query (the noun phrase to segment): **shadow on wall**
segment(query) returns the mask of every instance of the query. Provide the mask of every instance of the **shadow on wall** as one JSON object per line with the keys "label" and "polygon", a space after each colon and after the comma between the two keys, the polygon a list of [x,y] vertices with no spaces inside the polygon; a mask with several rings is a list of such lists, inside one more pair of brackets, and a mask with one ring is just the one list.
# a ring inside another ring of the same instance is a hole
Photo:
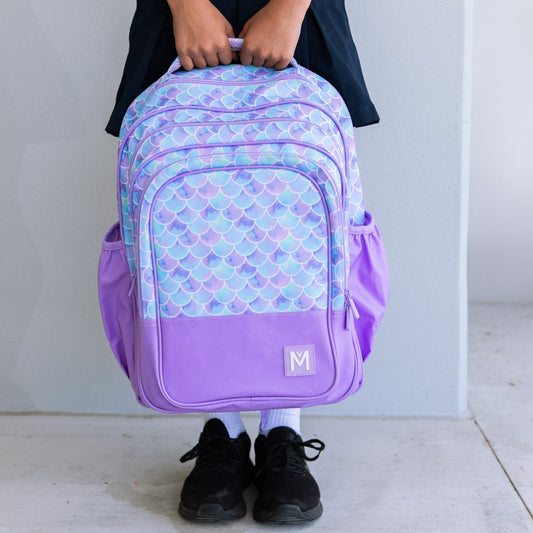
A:
{"label": "shadow on wall", "polygon": [[[3,256],[10,259],[2,264],[2,322],[8,325],[2,331],[1,350],[5,370],[0,373],[0,389],[5,400],[17,398],[16,403],[8,408],[31,410],[35,408],[30,397],[18,387],[12,378],[19,352],[41,291],[43,278],[42,263],[27,222],[36,218],[27,216],[24,199],[26,194],[31,194],[33,182],[47,179],[46,175],[31,177],[31,182],[25,184],[24,165],[32,150],[32,145],[70,139],[81,136],[85,129],[80,106],[67,69],[28,0],[4,3],[0,23],[0,46],[4,51],[2,75],[2,128],[0,132],[1,153],[4,176],[0,207],[2,211],[2,231],[4,242],[17,243],[16,247]],[[37,199],[45,211],[46,198]]]}

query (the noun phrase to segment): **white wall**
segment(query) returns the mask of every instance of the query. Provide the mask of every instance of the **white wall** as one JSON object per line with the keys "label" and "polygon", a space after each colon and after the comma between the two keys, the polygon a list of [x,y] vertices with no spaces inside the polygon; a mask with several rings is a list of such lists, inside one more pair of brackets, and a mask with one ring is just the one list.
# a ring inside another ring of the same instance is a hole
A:
{"label": "white wall", "polygon": [[533,3],[529,0],[510,0],[504,4],[498,0],[481,0],[475,3],[474,30],[472,132],[469,252],[469,296],[472,301],[496,301],[533,302],[533,160],[532,156],[533,136]]}
{"label": "white wall", "polygon": [[103,131],[114,98],[127,48],[128,31],[134,0],[115,2],[93,0],[89,2],[17,0],[3,3],[0,37],[2,56],[1,145],[3,191],[0,196],[3,257],[1,265],[2,347],[0,363],[0,410],[93,411],[127,411],[132,405],[129,391],[106,347],[99,318],[96,288],[96,268],[101,239],[110,222],[116,217],[116,198],[114,178],[116,140]]}
{"label": "white wall", "polygon": [[[3,50],[14,51],[4,55],[1,146],[4,191],[0,213],[4,251],[0,275],[2,286],[2,356],[0,360],[0,410],[149,413],[135,405],[131,389],[112,357],[100,323],[96,289],[96,270],[101,239],[108,226],[116,219],[115,188],[115,139],[103,133],[120,77],[127,46],[127,33],[134,2],[94,0],[87,2],[20,0],[5,4],[1,21]],[[366,382],[361,393],[338,405],[319,408],[318,412],[394,415],[463,413],[466,406],[466,290],[465,283],[466,177],[464,172],[468,151],[462,149],[469,122],[463,118],[463,72],[465,9],[461,0],[350,0],[346,1],[371,92],[382,117],[382,124],[356,131],[367,206],[375,215],[387,245],[391,272],[391,300],[375,349],[366,366]]]}

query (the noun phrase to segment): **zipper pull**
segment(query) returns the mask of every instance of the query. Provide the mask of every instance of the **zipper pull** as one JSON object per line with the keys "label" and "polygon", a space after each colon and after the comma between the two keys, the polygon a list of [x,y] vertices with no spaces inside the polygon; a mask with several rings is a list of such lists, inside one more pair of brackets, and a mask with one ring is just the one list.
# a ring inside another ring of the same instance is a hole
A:
{"label": "zipper pull", "polygon": [[345,291],[345,329],[350,330],[350,322],[349,311],[351,310],[355,317],[358,319],[360,318],[360,315],[354,301],[351,297],[349,289]]}
{"label": "zipper pull", "polygon": [[134,289],[137,275],[137,271],[135,271],[131,279],[130,287],[128,293],[128,297],[131,297],[132,294]]}
{"label": "zipper pull", "polygon": [[350,307],[346,302],[345,307],[345,328],[346,330],[350,330],[350,326],[349,311]]}
{"label": "zipper pull", "polygon": [[360,315],[355,303],[353,299],[349,295],[349,300],[348,300],[350,308],[352,309],[352,311],[357,319],[361,318],[360,317]]}
{"label": "zipper pull", "polygon": [[345,293],[345,328],[346,330],[350,330],[350,318],[349,314],[350,308],[349,301],[350,299],[349,292],[348,289]]}

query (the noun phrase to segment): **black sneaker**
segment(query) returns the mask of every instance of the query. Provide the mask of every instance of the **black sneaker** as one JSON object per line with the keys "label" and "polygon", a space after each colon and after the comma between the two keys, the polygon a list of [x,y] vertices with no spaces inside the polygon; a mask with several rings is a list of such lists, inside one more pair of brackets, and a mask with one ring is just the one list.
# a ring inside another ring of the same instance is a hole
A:
{"label": "black sneaker", "polygon": [[225,426],[219,419],[210,419],[206,423],[196,446],[180,458],[181,463],[197,457],[194,468],[185,480],[181,493],[179,508],[180,515],[188,520],[211,522],[240,518],[246,514],[246,506],[242,494],[244,490],[253,479],[253,465],[249,457],[251,442],[249,436],[244,432],[236,438],[230,438]]}
{"label": "black sneaker", "polygon": [[[259,522],[280,523],[286,524],[311,521],[320,517],[322,513],[322,507],[319,488],[308,468],[306,462],[316,460],[326,445],[318,439],[311,439],[304,442],[290,427],[278,427],[270,430],[268,437],[259,434],[255,442],[256,468],[255,483],[259,492],[254,508],[254,519]],[[305,454],[304,447],[312,448],[318,452],[315,456],[309,457]]]}

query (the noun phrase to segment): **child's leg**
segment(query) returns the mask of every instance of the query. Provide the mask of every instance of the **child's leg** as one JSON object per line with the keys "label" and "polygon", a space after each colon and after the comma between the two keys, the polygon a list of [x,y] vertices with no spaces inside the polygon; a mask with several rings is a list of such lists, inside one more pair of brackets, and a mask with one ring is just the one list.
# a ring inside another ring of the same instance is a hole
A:
{"label": "child's leg", "polygon": [[291,408],[287,409],[274,409],[261,411],[260,434],[267,436],[270,430],[276,427],[285,426],[283,427],[288,427],[294,430],[296,434],[300,434],[300,415],[301,409],[297,408]]}
{"label": "child's leg", "polygon": [[[300,416],[301,410],[298,408],[292,408],[288,409],[274,409],[261,411],[260,433],[266,436],[271,429],[282,426],[289,427],[294,430],[297,434],[300,434]],[[237,438],[239,434],[246,431],[239,412],[219,412],[217,413],[204,413],[204,420],[206,423],[208,419],[216,418],[222,421],[226,427],[231,438]]]}
{"label": "child's leg", "polygon": [[204,413],[204,423],[211,419],[215,418],[223,422],[229,434],[230,438],[237,438],[241,433],[245,432],[245,428],[241,419],[240,412],[221,412],[217,413]]}

